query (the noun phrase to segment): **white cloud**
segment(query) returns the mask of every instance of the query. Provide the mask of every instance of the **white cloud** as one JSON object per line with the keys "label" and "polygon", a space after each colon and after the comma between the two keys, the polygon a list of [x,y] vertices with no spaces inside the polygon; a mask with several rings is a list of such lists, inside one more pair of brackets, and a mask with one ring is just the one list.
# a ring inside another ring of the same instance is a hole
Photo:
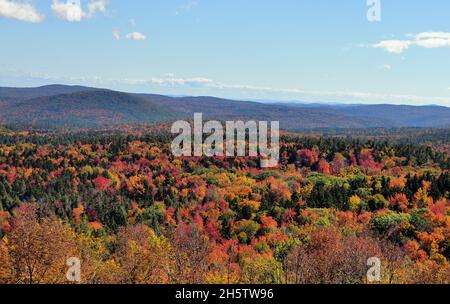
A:
{"label": "white cloud", "polygon": [[97,12],[106,13],[107,7],[109,0],[91,0],[87,5],[87,10],[85,11],[81,5],[81,0],[68,0],[65,2],[58,0],[53,0],[51,7],[54,13],[58,18],[71,22],[79,22],[87,18],[93,18]]}
{"label": "white cloud", "polygon": [[416,46],[429,49],[433,48],[437,48],[450,47],[450,33],[446,32],[424,32],[413,35],[406,35],[411,38],[407,40],[385,40],[371,46],[375,48],[380,48],[390,53],[400,54],[411,47],[409,46]]}
{"label": "white cloud", "polygon": [[408,49],[411,44],[411,42],[410,41],[396,40],[386,40],[372,46],[375,48],[380,48],[390,53],[401,54],[404,50]]}
{"label": "white cloud", "polygon": [[427,48],[431,48],[450,47],[450,33],[440,32],[424,32],[426,33],[421,33],[417,35],[416,36],[415,44],[422,47]]}
{"label": "white cloud", "polygon": [[21,21],[36,23],[42,22],[46,18],[38,12],[31,4],[27,3],[9,0],[0,0],[0,16],[7,18],[14,19]]}
{"label": "white cloud", "polygon": [[114,29],[112,33],[113,33],[113,37],[117,40],[120,40],[121,39],[121,35],[119,30],[115,29]]}
{"label": "white cloud", "polygon": [[147,39],[147,37],[143,34],[139,32],[130,32],[132,33],[128,33],[125,37],[126,39],[138,41],[142,41]]}
{"label": "white cloud", "polygon": [[120,40],[123,38],[129,40],[139,41],[143,41],[147,39],[147,36],[144,34],[140,32],[131,32],[122,37],[122,36],[119,29],[113,29],[113,33],[112,31],[113,36],[116,40]]}
{"label": "white cloud", "polygon": [[90,18],[94,16],[97,12],[105,13],[107,9],[107,5],[109,4],[109,0],[94,0],[88,3],[88,9],[87,16]]}
{"label": "white cloud", "polygon": [[417,39],[426,39],[435,38],[450,39],[450,33],[444,32],[423,32],[416,35],[411,35]]}
{"label": "white cloud", "polygon": [[53,0],[51,7],[54,13],[58,18],[63,19],[70,22],[77,22],[81,21],[85,16],[86,18],[86,14],[82,9],[82,8],[79,4],[74,1],[70,2],[69,1],[65,2],[61,2],[58,0]]}
{"label": "white cloud", "polygon": [[158,85],[171,86],[184,86],[186,85],[195,87],[209,85],[213,85],[214,83],[211,79],[199,77],[189,78],[178,78],[173,75],[174,74],[169,74],[164,77],[158,78],[152,78],[149,82],[149,83]]}

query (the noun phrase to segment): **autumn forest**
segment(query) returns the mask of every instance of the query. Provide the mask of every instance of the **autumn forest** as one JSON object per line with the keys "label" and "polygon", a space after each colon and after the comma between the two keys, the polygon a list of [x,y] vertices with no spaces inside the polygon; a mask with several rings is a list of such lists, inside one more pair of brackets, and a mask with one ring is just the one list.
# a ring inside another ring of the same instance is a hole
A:
{"label": "autumn forest", "polygon": [[416,129],[378,130],[378,138],[364,132],[282,134],[280,160],[278,168],[261,169],[258,157],[233,158],[221,157],[174,158],[170,150],[171,136],[164,124],[152,125],[77,131],[23,131],[7,128],[0,128],[0,284],[21,284],[66,283],[67,259],[74,256],[81,260],[81,283],[157,284],[180,283],[367,284],[367,260],[372,257],[380,258],[382,269],[380,283],[398,284],[421,283],[450,283],[450,153],[448,129]]}

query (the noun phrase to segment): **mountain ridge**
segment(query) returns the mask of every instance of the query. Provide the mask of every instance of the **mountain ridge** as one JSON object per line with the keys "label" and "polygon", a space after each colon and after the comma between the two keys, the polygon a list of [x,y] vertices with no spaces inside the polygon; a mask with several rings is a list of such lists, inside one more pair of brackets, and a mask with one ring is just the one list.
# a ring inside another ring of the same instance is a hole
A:
{"label": "mountain ridge", "polygon": [[292,132],[304,129],[327,128],[432,127],[450,127],[450,108],[443,106],[417,106],[381,104],[375,105],[309,104],[266,103],[253,101],[244,101],[206,96],[190,96],[174,97],[156,94],[128,93],[111,90],[80,86],[49,85],[35,88],[18,88],[0,87],[0,121],[9,124],[23,124],[40,127],[94,127],[112,125],[159,122],[180,119],[192,119],[194,112],[202,112],[205,119],[226,120],[279,120],[282,128]]}

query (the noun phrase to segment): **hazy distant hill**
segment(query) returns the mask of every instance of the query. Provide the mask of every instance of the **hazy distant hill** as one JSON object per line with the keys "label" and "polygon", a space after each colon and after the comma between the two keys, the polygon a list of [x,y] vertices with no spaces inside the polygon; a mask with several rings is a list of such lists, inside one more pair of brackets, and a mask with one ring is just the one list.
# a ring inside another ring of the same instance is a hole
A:
{"label": "hazy distant hill", "polygon": [[346,115],[338,112],[326,111],[316,108],[306,108],[294,107],[286,105],[268,104],[255,102],[230,100],[212,97],[181,97],[177,98],[155,95],[139,95],[146,99],[167,108],[172,112],[182,117],[187,117],[192,118],[195,112],[203,113],[205,119],[230,120],[261,120],[268,121],[279,120],[281,128],[293,131],[304,129],[321,128],[354,128],[377,127],[382,127],[386,123],[383,119],[364,118],[350,118]]}
{"label": "hazy distant hill", "polygon": [[448,107],[434,105],[422,106],[398,105],[390,105],[384,104],[374,105],[370,105],[318,104],[305,104],[293,103],[291,104],[281,103],[282,105],[309,109],[318,109],[324,113],[339,113],[354,118],[361,118],[365,120],[373,119],[385,122],[387,127],[445,127],[450,126],[450,108]]}
{"label": "hazy distant hill", "polygon": [[450,125],[450,108],[441,106],[420,106],[422,107],[402,105],[398,106],[392,105],[361,105],[359,106],[353,106],[335,107],[336,110],[342,113],[356,117],[362,117],[383,118],[391,121],[393,125],[404,127],[412,126],[417,127],[425,127],[448,126]]}
{"label": "hazy distant hill", "polygon": [[8,100],[12,101],[25,100],[40,97],[51,96],[63,94],[68,94],[83,91],[93,91],[98,89],[80,86],[53,85],[44,86],[33,88],[18,88],[0,87],[0,100]]}
{"label": "hazy distant hill", "polygon": [[192,119],[194,111],[204,113],[205,119],[228,120],[279,120],[282,128],[291,131],[298,131],[303,129],[326,128],[416,127],[443,127],[450,126],[450,108],[434,106],[419,107],[411,106],[377,105],[363,106],[327,105],[273,104],[244,101],[238,101],[209,97],[172,97],[148,94],[132,94],[100,89],[77,86],[52,85],[36,88],[0,88],[0,121],[9,124],[22,124],[40,127],[92,127],[109,125],[156,122],[178,119]]}

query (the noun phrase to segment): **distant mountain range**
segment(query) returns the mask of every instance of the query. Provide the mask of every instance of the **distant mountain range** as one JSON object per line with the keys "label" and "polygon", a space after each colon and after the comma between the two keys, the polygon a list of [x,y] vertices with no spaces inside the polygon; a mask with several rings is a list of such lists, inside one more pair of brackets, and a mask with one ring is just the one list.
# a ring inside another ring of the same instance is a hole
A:
{"label": "distant mountain range", "polygon": [[228,120],[279,120],[282,129],[292,131],[320,128],[334,128],[415,127],[450,127],[450,108],[441,106],[407,106],[385,105],[324,105],[318,104],[310,105],[294,103],[266,103],[230,100],[212,97],[173,97],[150,94],[134,94],[80,86],[51,85],[35,88],[12,88],[0,87],[0,123],[46,128],[61,127],[71,127],[84,128],[128,124],[161,122],[179,119],[192,119],[195,112],[200,112],[204,114],[205,119]]}

